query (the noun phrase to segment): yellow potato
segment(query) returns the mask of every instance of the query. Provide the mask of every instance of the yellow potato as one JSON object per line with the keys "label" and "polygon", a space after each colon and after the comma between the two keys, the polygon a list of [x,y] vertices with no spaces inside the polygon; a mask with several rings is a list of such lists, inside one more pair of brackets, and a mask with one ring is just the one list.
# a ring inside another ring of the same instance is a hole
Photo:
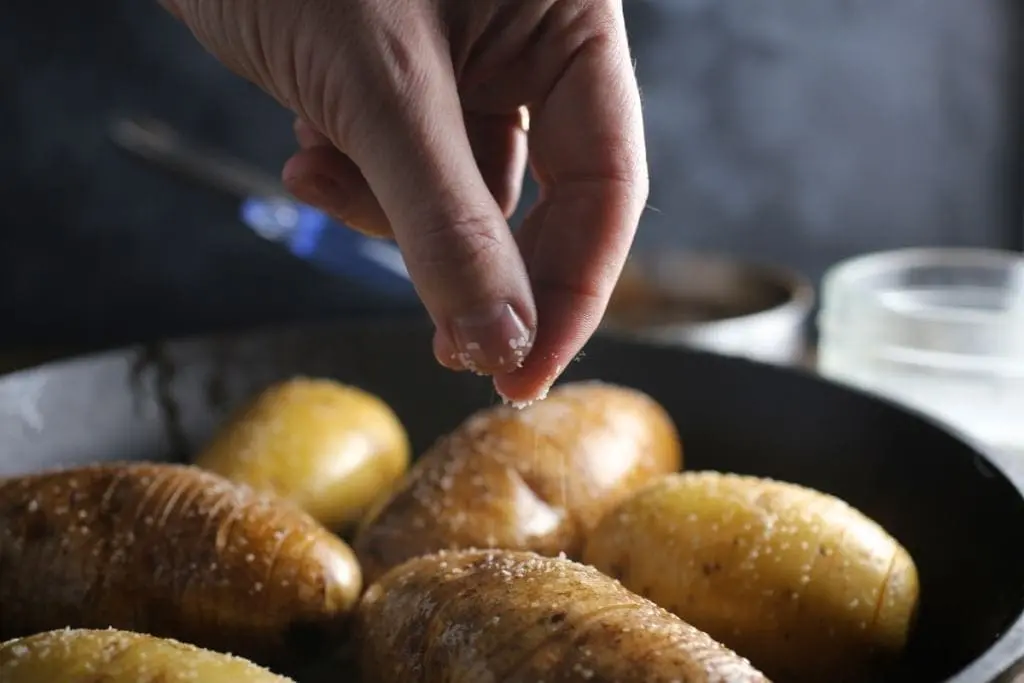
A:
{"label": "yellow potato", "polygon": [[450,552],[416,558],[394,569],[366,591],[357,611],[358,650],[363,679],[375,683],[486,683],[768,683],[767,679],[742,658],[668,612],[629,591],[596,570],[565,559],[542,557],[531,552],[489,550]]}
{"label": "yellow potato", "polygon": [[409,466],[410,446],[403,425],[388,405],[368,392],[327,379],[297,378],[267,388],[227,422],[195,460],[196,465],[239,483],[289,499],[330,528],[341,531],[359,519],[371,502],[390,491]]}
{"label": "yellow potato", "polygon": [[117,630],[60,630],[47,632],[0,644],[0,680],[4,683],[291,683],[289,679],[274,674],[243,659],[202,649],[175,641]]}
{"label": "yellow potato", "polygon": [[558,386],[546,399],[522,410],[501,405],[472,415],[419,459],[398,489],[368,514],[353,544],[368,583],[405,559],[444,549],[497,548],[530,550],[547,555],[579,555],[584,532],[595,524],[606,509],[657,476],[680,469],[681,447],[672,420],[652,398],[636,390],[597,382],[582,382]]}
{"label": "yellow potato", "polygon": [[262,663],[283,662],[335,647],[347,631],[349,613],[361,591],[361,575],[355,558],[348,546],[291,503],[265,496],[193,467],[136,463],[92,466],[0,480],[0,640],[61,628],[116,628],[177,639],[219,651],[232,652]]}
{"label": "yellow potato", "polygon": [[782,681],[837,682],[870,680],[904,649],[918,599],[918,575],[910,555],[883,528],[839,499],[797,485],[750,477],[706,472],[675,474],[643,489],[608,513],[588,538],[583,560],[621,581],[628,588],[647,597],[747,657],[770,676]]}

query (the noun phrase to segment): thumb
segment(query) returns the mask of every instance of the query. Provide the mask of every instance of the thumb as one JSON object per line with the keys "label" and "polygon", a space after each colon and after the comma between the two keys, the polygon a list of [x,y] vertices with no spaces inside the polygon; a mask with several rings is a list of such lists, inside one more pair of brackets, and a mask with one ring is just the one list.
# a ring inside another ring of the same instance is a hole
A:
{"label": "thumb", "polygon": [[388,219],[415,286],[437,328],[436,349],[450,349],[451,358],[438,358],[445,366],[459,366],[485,374],[505,374],[520,366],[532,345],[536,323],[536,312],[525,265],[505,219],[477,166],[466,129],[450,59],[429,36],[407,48],[416,60],[389,60],[364,71],[363,93],[376,93],[360,109],[365,114],[352,121],[341,145],[361,170]]}

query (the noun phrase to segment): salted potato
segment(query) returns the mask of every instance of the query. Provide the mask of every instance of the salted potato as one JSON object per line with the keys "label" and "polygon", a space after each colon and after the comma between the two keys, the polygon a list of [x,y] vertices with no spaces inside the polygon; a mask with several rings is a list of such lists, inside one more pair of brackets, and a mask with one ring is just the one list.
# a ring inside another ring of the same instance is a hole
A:
{"label": "salted potato", "polygon": [[767,683],[767,679],[747,661],[668,612],[623,588],[619,583],[593,569],[565,559],[542,557],[531,552],[489,550],[448,552],[416,558],[392,570],[366,591],[357,611],[358,650],[363,679],[377,683],[500,681],[504,683],[567,682],[620,683]]}
{"label": "salted potato", "polygon": [[671,418],[652,398],[636,390],[597,382],[582,382],[559,386],[546,399],[521,410],[506,406],[492,407],[471,416],[446,437],[440,440],[416,462],[401,486],[368,515],[353,544],[368,583],[388,569],[414,556],[446,549],[486,548],[525,549],[551,556],[563,552],[575,557],[581,549],[583,533],[595,524],[605,510],[654,477],[680,469],[681,447]]}
{"label": "salted potato", "polygon": [[356,522],[375,499],[388,492],[408,469],[410,448],[405,429],[391,408],[381,399],[358,388],[326,379],[296,378],[268,387],[233,416],[197,457],[194,464],[239,483],[292,500],[330,529],[341,530]]}
{"label": "salted potato", "polygon": [[46,632],[0,644],[0,681],[10,683],[291,683],[289,679],[276,675],[241,658],[209,651],[175,641],[129,632],[113,630],[69,630]]}
{"label": "salted potato", "polygon": [[62,470],[0,480],[0,640],[61,628],[116,628],[177,639],[219,651],[231,652],[264,663],[285,661],[335,646],[347,627],[348,616],[361,591],[361,572],[349,547],[292,504],[231,483],[220,477],[192,467],[149,464],[116,464]]}
{"label": "salted potato", "polygon": [[586,561],[743,654],[773,678],[785,681],[869,681],[904,648],[918,599],[918,574],[909,553],[876,523],[837,498],[796,485],[757,478],[711,472],[690,472],[670,476],[645,488],[609,512],[590,535],[583,556]]}

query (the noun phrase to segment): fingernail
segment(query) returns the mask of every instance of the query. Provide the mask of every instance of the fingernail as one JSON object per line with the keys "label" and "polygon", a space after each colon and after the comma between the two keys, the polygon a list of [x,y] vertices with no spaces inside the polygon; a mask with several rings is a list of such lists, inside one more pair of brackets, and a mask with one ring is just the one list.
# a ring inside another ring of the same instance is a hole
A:
{"label": "fingernail", "polygon": [[520,367],[528,354],[533,342],[533,335],[509,303],[501,303],[489,310],[472,315],[460,317],[455,320],[452,330],[460,364],[470,370],[482,374],[508,373]]}

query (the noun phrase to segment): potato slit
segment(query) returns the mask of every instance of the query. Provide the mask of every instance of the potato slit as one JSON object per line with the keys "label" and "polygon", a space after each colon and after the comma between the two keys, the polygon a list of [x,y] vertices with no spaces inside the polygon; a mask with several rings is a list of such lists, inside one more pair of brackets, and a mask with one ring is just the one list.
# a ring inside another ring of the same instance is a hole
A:
{"label": "potato slit", "polygon": [[891,556],[879,590],[878,598],[874,607],[870,627],[876,626],[880,618],[885,599],[889,588],[890,580],[897,564],[898,552],[894,551]]}
{"label": "potato slit", "polygon": [[[822,515],[823,520],[828,520],[828,523],[822,525],[823,530],[838,525],[840,526],[840,531],[834,543],[834,548],[840,548],[844,547],[844,542],[850,530],[850,526],[845,524],[840,520],[833,524],[830,518],[836,510],[835,504],[826,507],[825,514]],[[814,560],[812,564],[812,572],[818,567],[822,559],[831,560],[827,574],[821,578],[825,582],[837,569],[835,561],[837,555],[834,550],[828,556],[821,552],[815,553]],[[817,540],[820,548],[824,547],[820,540],[821,534]]]}
{"label": "potato slit", "polygon": [[155,527],[160,530],[165,530],[168,521],[176,510],[176,506],[183,492],[190,487],[190,482],[186,479],[182,477],[168,493],[162,507],[162,513],[160,513]]}
{"label": "potato slit", "polygon": [[[307,552],[315,543],[316,539],[309,535],[305,535],[294,545],[292,555],[302,557],[307,556]],[[323,600],[323,604],[327,604],[328,588],[328,581],[324,580],[319,582],[323,588],[322,594]],[[296,581],[305,581],[306,576],[300,575],[294,577]]]}
{"label": "potato slit", "polygon": [[231,491],[221,486],[220,490],[211,490],[210,493],[217,493],[216,501],[213,505],[207,512],[206,516],[207,518],[203,528],[200,532],[200,537],[205,539],[209,533],[211,525],[217,524],[219,515],[222,507],[231,503],[235,497]]}
{"label": "potato slit", "polygon": [[112,498],[117,489],[128,475],[128,470],[122,470],[115,473],[110,479],[99,501],[98,508],[103,511],[109,511]]}
{"label": "potato slit", "polygon": [[152,515],[147,515],[143,516],[147,510],[147,506],[156,498],[157,493],[161,487],[168,483],[173,483],[173,472],[162,470],[157,472],[149,478],[149,482],[141,498],[135,507],[135,520],[136,525],[141,520],[146,527],[151,527],[153,520]]}
{"label": "potato slit", "polygon": [[[552,640],[564,635],[571,630],[572,632],[580,631],[600,618],[619,611],[627,611],[638,608],[636,602],[629,603],[618,603],[601,607],[575,621],[570,624],[568,619],[557,628],[549,632],[546,638],[535,647],[516,660],[510,668],[496,678],[500,681],[513,679],[521,674],[522,670],[529,665],[537,653],[551,644]],[[514,637],[510,635],[509,639],[501,643],[502,647],[514,641]]]}
{"label": "potato slit", "polygon": [[279,529],[274,533],[278,536],[276,545],[270,553],[267,568],[265,582],[268,586],[274,578],[278,560],[285,545],[296,531],[296,529],[288,529],[283,531]]}
{"label": "potato slit", "polygon": [[[177,599],[184,600],[191,585],[195,572],[187,571],[185,567],[177,566],[173,568],[171,592]],[[192,494],[181,503],[181,510],[185,511],[192,510],[197,499],[204,495],[205,491],[203,486],[193,486]],[[180,553],[173,556],[179,560],[183,559]],[[186,567],[191,558],[184,558]]]}
{"label": "potato slit", "polygon": [[217,523],[214,544],[216,550],[220,555],[226,550],[231,533],[236,523],[247,516],[250,506],[245,504],[235,506],[226,516]]}

